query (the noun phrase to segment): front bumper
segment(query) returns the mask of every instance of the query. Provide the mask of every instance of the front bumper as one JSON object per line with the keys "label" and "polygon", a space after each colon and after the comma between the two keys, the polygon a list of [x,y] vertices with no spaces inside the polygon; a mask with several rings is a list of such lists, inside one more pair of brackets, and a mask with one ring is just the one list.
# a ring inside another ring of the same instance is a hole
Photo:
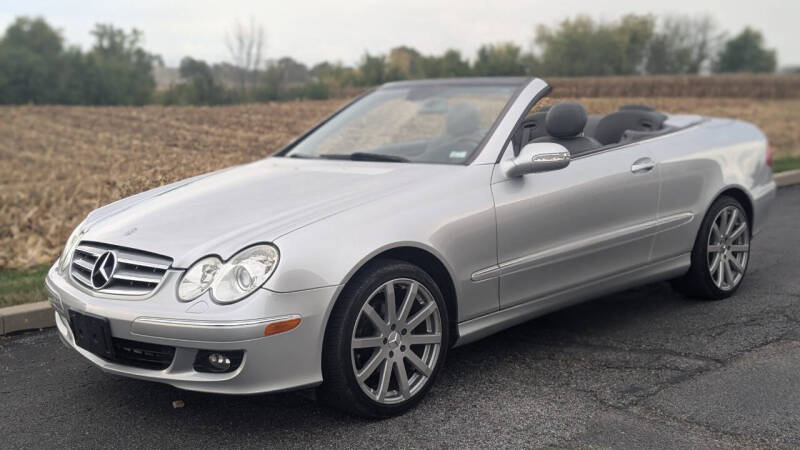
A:
{"label": "front bumper", "polygon": [[[55,311],[57,329],[63,342],[106,372],[141,379],[166,383],[182,389],[229,394],[244,394],[274,392],[310,386],[321,383],[321,353],[325,322],[338,290],[337,286],[287,293],[278,293],[262,289],[234,305],[216,305],[205,295],[191,302],[183,303],[177,301],[174,294],[179,271],[170,271],[162,284],[152,296],[143,300],[120,300],[97,297],[79,288],[56,272],[55,265],[48,273],[45,284]],[[175,347],[174,359],[165,370],[146,369],[110,361],[77,346],[69,324],[69,310],[101,317],[108,319],[112,337],[119,339]],[[226,351],[244,350],[244,359],[236,370],[226,373],[197,372],[192,365],[199,350]],[[298,316],[302,319],[300,325],[287,332],[264,337],[264,327],[273,321]]]}

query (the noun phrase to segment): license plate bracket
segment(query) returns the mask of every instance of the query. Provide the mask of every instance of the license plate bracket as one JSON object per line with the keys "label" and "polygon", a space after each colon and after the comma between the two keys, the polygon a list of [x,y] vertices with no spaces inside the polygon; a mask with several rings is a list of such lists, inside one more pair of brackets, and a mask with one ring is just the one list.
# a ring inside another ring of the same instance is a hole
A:
{"label": "license plate bracket", "polygon": [[110,359],[114,357],[114,352],[111,335],[109,321],[105,318],[69,310],[70,326],[72,330],[76,345],[92,353],[102,357]]}

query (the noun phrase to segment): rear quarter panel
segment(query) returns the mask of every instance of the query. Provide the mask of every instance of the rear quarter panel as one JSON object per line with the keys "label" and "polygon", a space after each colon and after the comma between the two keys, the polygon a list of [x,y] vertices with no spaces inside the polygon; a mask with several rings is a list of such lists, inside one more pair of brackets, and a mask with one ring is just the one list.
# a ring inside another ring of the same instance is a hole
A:
{"label": "rear quarter panel", "polygon": [[698,231],[706,212],[714,200],[724,191],[734,188],[743,191],[750,201],[753,211],[753,226],[754,234],[761,228],[775,191],[771,168],[766,163],[766,137],[756,126],[745,122],[727,119],[707,118],[698,124],[662,138],[653,148],[662,182],[659,200],[659,215],[661,219],[690,212],[694,217],[687,223],[660,230],[653,247],[652,260],[664,259],[691,251]]}

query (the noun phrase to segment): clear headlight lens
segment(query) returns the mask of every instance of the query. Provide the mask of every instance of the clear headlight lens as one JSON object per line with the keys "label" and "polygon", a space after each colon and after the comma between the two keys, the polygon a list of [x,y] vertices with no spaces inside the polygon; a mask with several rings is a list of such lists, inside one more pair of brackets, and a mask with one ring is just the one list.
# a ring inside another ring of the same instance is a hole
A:
{"label": "clear headlight lens", "polygon": [[279,258],[278,250],[274,246],[266,244],[261,244],[244,249],[225,262],[215,257],[207,257],[200,260],[191,266],[182,277],[178,289],[178,296],[180,300],[185,301],[193,300],[209,289],[213,299],[219,303],[232,303],[242,299],[263,285],[273,273]]}
{"label": "clear headlight lens", "polygon": [[196,298],[210,288],[213,281],[223,264],[219,258],[213,257],[207,257],[198,261],[190,267],[183,276],[178,288],[178,295],[181,300],[187,301]]}
{"label": "clear headlight lens", "polygon": [[86,220],[84,220],[76,227],[68,238],[64,248],[59,258],[57,268],[60,274],[64,274],[71,259],[71,257],[74,251],[85,231],[84,227]]}

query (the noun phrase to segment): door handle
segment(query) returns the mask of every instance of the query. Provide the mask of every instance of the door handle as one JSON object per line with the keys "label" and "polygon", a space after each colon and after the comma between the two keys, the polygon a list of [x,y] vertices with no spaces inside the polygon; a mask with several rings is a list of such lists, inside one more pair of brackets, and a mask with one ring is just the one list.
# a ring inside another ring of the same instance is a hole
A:
{"label": "door handle", "polygon": [[654,160],[648,157],[644,157],[646,158],[641,158],[637,160],[632,164],[631,168],[631,172],[635,174],[645,173],[648,172],[654,168],[656,164]]}

